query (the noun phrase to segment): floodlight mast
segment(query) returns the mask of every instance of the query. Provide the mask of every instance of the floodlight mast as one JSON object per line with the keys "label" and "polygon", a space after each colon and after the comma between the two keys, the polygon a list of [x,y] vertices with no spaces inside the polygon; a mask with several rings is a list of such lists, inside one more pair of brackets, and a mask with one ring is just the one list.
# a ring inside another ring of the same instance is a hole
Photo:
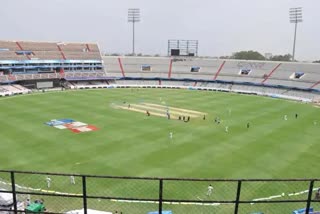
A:
{"label": "floodlight mast", "polygon": [[295,24],[294,37],[293,46],[292,61],[296,60],[295,59],[296,40],[297,29],[298,23],[302,22],[302,7],[298,7],[294,8],[290,8],[289,13],[290,23],[294,23]]}
{"label": "floodlight mast", "polygon": [[135,55],[135,24],[136,22],[140,22],[140,9],[138,8],[129,8],[128,11],[128,22],[133,24],[133,29],[132,46],[132,55]]}

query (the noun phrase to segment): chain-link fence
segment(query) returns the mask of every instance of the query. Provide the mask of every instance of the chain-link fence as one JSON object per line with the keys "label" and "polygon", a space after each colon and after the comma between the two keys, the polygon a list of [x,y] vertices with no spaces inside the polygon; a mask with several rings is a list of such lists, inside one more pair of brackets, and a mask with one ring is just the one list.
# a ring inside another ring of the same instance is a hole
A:
{"label": "chain-link fence", "polygon": [[0,213],[40,212],[53,213],[67,213],[71,214],[80,213],[88,213],[100,211],[107,213],[137,214],[162,213],[168,214],[172,213],[177,214],[194,213],[207,214],[211,213],[222,214],[234,213],[244,214],[295,213],[320,214],[320,179],[241,179],[237,180],[217,179],[181,179],[165,178],[101,176],[46,173],[11,171],[1,170],[0,175]]}

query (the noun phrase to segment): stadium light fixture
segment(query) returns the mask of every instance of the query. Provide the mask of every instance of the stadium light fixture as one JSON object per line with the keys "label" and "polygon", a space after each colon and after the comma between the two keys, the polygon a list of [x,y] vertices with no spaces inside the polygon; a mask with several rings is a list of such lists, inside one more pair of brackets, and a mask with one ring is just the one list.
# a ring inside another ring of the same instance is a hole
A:
{"label": "stadium light fixture", "polygon": [[298,23],[302,22],[302,7],[298,7],[294,8],[290,8],[289,10],[289,13],[290,23],[294,23],[295,24],[294,37],[293,46],[292,61],[296,60],[295,59],[295,55],[296,41],[296,36]]}
{"label": "stadium light fixture", "polygon": [[128,22],[133,24],[133,30],[132,47],[132,55],[135,55],[135,24],[136,22],[140,22],[140,9],[138,8],[129,8],[128,11]]}

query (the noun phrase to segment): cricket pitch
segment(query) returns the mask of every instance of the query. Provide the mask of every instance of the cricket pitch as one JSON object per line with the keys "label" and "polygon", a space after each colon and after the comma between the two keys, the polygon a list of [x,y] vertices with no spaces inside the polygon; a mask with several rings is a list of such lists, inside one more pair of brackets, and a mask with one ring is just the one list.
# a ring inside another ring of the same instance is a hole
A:
{"label": "cricket pitch", "polygon": [[172,119],[178,119],[180,115],[180,117],[186,117],[195,118],[202,117],[208,113],[198,111],[180,108],[162,105],[150,103],[141,103],[137,104],[131,103],[125,103],[127,104],[120,105],[116,105],[113,107],[124,110],[137,112],[147,114],[147,110],[150,114],[150,116],[156,116],[163,117],[167,118],[167,111],[169,112],[171,120]]}

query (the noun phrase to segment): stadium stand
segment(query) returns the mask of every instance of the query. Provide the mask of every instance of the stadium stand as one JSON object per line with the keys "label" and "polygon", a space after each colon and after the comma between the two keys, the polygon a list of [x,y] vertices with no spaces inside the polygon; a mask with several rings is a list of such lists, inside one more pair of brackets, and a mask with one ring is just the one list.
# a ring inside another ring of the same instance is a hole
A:
{"label": "stadium stand", "polygon": [[202,89],[212,87],[217,90],[224,90],[240,92],[266,94],[274,96],[279,95],[283,97],[294,97],[311,99],[319,99],[320,78],[319,65],[309,63],[258,61],[234,60],[205,59],[201,58],[187,58],[151,57],[103,57],[104,64],[107,71],[108,77],[116,79],[117,85],[130,85],[139,86],[139,84],[150,86],[154,85],[164,87],[196,87]]}
{"label": "stadium stand", "polygon": [[[93,79],[103,79],[106,77],[103,63],[98,45],[93,43],[73,43],[39,42],[17,41],[0,41],[0,84],[17,83],[25,86],[26,81],[28,86],[37,87],[36,81],[51,80],[55,83],[51,87],[58,87],[64,80],[69,78],[74,79],[80,79],[84,78],[88,80]],[[34,84],[30,84],[30,80],[34,80]]]}
{"label": "stadium stand", "polygon": [[197,59],[195,59],[189,58],[191,59],[182,60],[184,59],[173,60],[172,67],[171,78],[185,78],[202,79],[213,80],[218,69],[222,62],[219,60]]}
{"label": "stadium stand", "polygon": [[258,61],[239,61],[230,60],[232,61],[226,61],[226,62],[218,78],[217,77],[218,80],[227,81],[235,81],[245,82],[260,83],[263,79],[264,75],[269,73],[275,66],[274,63],[269,63]]}
{"label": "stadium stand", "polygon": [[226,60],[190,57],[180,57],[176,58],[166,57],[143,57],[101,56],[98,45],[93,43],[36,42],[20,41],[0,41],[0,83],[24,85],[29,88],[38,88],[41,84],[37,84],[38,81],[50,81],[54,82],[45,86],[50,87],[87,88],[122,86],[128,85],[130,86],[167,87],[178,88],[176,87],[191,88],[203,90],[219,90],[243,93],[251,93],[303,98],[320,100],[320,82],[319,65],[308,63],[296,63],[261,61],[231,60]]}
{"label": "stadium stand", "polygon": [[30,93],[31,91],[31,90],[24,87],[20,85],[14,84],[12,85],[0,85],[0,96],[7,96],[12,95],[23,94]]}
{"label": "stadium stand", "polygon": [[152,57],[147,58],[131,57],[122,57],[124,58],[116,57],[102,57],[109,75],[113,77],[132,77],[155,78],[168,78],[168,71],[170,62],[170,58]]}

